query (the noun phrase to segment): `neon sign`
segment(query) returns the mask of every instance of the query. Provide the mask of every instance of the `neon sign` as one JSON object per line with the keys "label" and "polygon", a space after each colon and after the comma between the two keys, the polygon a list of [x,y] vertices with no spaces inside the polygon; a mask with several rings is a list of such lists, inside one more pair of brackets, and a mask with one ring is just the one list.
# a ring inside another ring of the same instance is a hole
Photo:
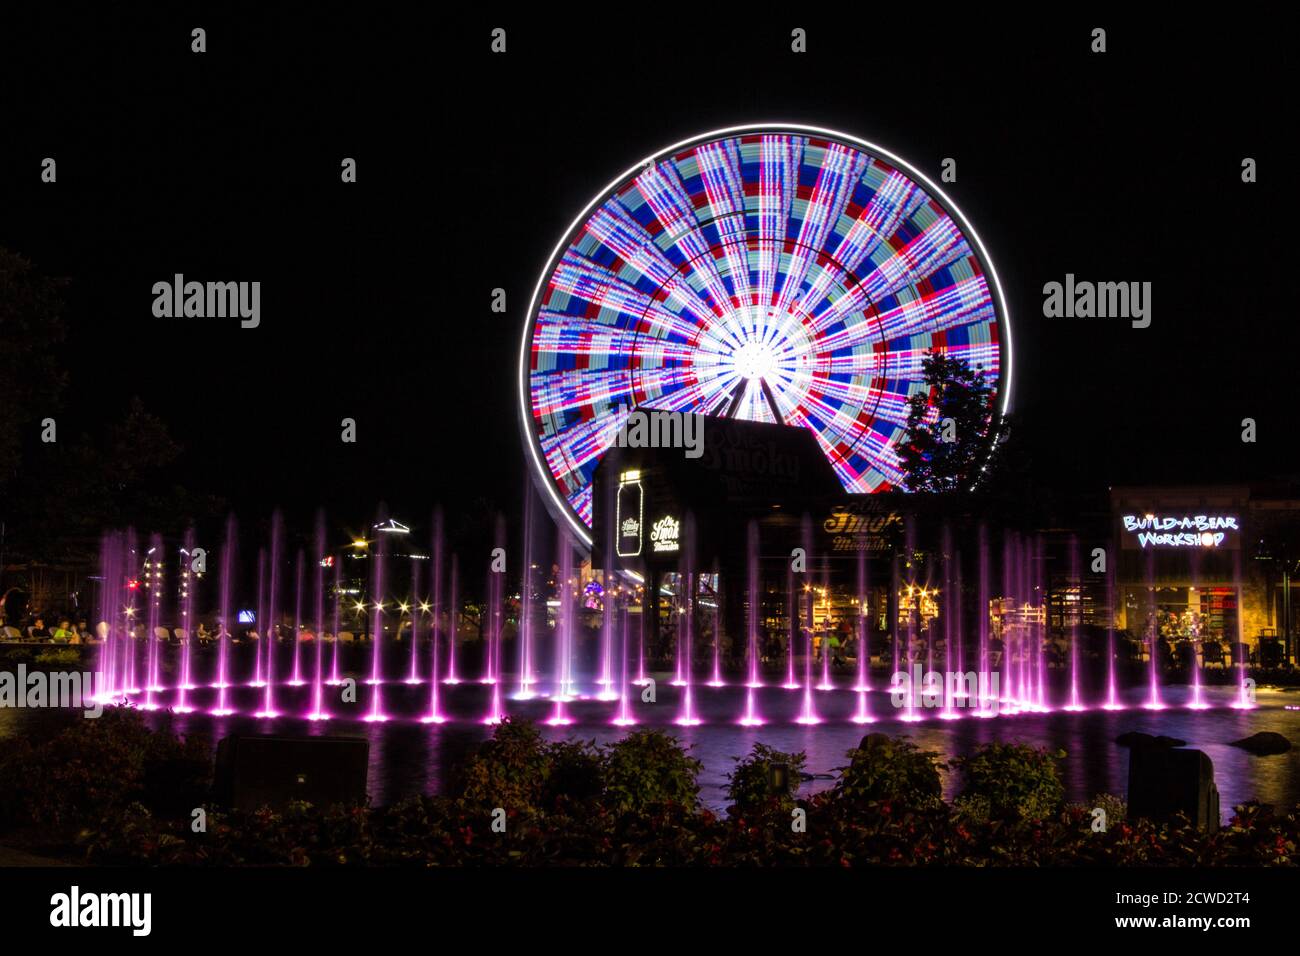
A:
{"label": "neon sign", "polygon": [[680,522],[670,516],[664,516],[653,525],[650,537],[652,544],[652,550],[656,552],[675,552],[679,550],[679,542]]}
{"label": "neon sign", "polygon": [[616,503],[616,554],[620,557],[635,557],[640,555],[642,550],[643,493],[639,471],[628,471],[621,474]]}
{"label": "neon sign", "polygon": [[822,524],[823,530],[832,536],[831,550],[839,552],[878,551],[888,550],[892,533],[903,525],[903,517],[897,512],[874,510],[862,503],[835,506]]}
{"label": "neon sign", "polygon": [[1229,531],[1240,532],[1236,516],[1169,516],[1148,514],[1143,516],[1127,515],[1122,517],[1124,531],[1137,536],[1140,547],[1196,547],[1217,548],[1223,544]]}

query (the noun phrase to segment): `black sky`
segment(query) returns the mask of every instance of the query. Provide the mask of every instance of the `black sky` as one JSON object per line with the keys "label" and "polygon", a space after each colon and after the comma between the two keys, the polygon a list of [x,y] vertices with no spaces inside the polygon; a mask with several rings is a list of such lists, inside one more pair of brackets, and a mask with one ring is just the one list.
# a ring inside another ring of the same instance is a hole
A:
{"label": "black sky", "polygon": [[[958,159],[958,181],[947,189],[986,241],[1008,294],[1016,351],[1014,398],[1039,468],[1067,485],[1237,480],[1293,471],[1294,305],[1285,288],[1292,277],[1294,198],[1282,140],[1294,119],[1285,32],[1267,23],[1178,23],[1102,14],[947,20],[941,12],[909,8],[887,17],[859,5],[828,13],[783,7],[598,7],[543,16],[505,11],[367,22],[356,13],[143,14],[43,26],[6,22],[0,163],[0,242],[71,281],[65,361],[74,382],[59,417],[65,432],[95,431],[139,394],[186,448],[177,476],[239,509],[366,514],[381,497],[395,514],[426,514],[436,500],[455,508],[480,495],[513,510],[522,495],[523,462],[513,385],[523,310],[547,254],[578,210],[618,171],[667,144],[719,126],[770,120],[829,126],[880,144],[936,178],[942,157]],[[262,327],[153,318],[151,286],[179,272],[196,279],[262,281]],[[1121,320],[1044,320],[1041,286],[1070,272],[1085,280],[1153,282],[1153,326],[1137,331]],[[1109,53],[1089,54],[1089,31],[1107,26]],[[508,28],[508,54],[489,53],[491,27]],[[489,311],[491,288],[509,290],[509,316]],[[341,157],[358,159],[359,183],[339,183]],[[1240,183],[1241,157],[1258,159],[1260,183]],[[57,157],[58,184],[39,183],[40,160]],[[808,30],[809,53],[789,53],[789,30]],[[208,29],[208,53],[190,53],[191,27]],[[359,443],[339,442],[342,417],[358,420]],[[1259,444],[1241,444],[1240,420],[1258,420]]]}

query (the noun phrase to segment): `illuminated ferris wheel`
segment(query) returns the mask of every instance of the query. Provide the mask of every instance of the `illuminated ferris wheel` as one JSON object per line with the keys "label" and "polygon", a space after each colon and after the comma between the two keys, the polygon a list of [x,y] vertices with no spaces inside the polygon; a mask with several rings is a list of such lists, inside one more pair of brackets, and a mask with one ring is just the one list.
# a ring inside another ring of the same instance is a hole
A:
{"label": "illuminated ferris wheel", "polygon": [[1010,400],[1011,344],[1003,298],[988,253],[963,216],[935,184],[900,159],[869,143],[830,130],[785,125],[729,128],[674,145],[621,174],[582,211],[545,265],[529,306],[519,368],[521,420],[531,463],[552,509],[585,544],[590,542],[593,472],[630,411],[636,408],[735,416],[811,429],[846,490],[865,493],[903,487],[899,445],[905,436],[909,397],[924,388],[921,365],[927,349],[938,348],[984,371],[1005,413]]}

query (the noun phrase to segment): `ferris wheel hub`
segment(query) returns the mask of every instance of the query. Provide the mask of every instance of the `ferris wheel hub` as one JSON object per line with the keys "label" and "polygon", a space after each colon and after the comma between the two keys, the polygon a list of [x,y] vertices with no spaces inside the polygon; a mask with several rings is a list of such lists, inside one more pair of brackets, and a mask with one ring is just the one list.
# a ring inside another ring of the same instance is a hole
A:
{"label": "ferris wheel hub", "polygon": [[759,341],[749,341],[737,348],[732,355],[732,364],[735,371],[741,378],[757,380],[769,378],[776,374],[779,367],[777,355],[766,343]]}

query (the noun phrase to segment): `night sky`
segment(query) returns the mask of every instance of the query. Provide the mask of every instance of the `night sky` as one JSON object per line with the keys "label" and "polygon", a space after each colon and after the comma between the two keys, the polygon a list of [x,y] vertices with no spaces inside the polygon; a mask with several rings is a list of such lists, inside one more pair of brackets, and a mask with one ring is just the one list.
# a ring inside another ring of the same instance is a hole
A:
{"label": "night sky", "polygon": [[[1071,487],[1265,478],[1293,469],[1294,302],[1284,294],[1294,256],[1292,176],[1281,141],[1292,121],[1283,34],[1215,18],[1187,26],[1108,15],[949,22],[928,8],[891,19],[853,5],[831,15],[782,6],[723,16],[698,5],[548,16],[514,13],[363,24],[352,15],[106,16],[90,25],[5,23],[0,163],[0,242],[71,283],[64,360],[73,380],[58,415],[62,433],[98,430],[138,394],[185,448],[176,479],[223,498],[241,514],[285,507],[290,521],[322,504],[334,515],[363,517],[383,498],[394,514],[422,519],[437,501],[455,509],[479,497],[516,511],[525,485],[514,375],[525,307],[544,260],[574,215],[617,172],[666,145],[718,126],[773,120],[826,126],[881,144],[938,180],[941,158],[957,158],[958,182],[944,186],[985,240],[1007,293],[1016,349],[1014,408],[1039,477]],[[262,281],[262,327],[243,331],[235,320],[154,319],[151,286],[179,272],[192,279]],[[1044,320],[1041,287],[1070,273],[1087,280],[1153,282],[1153,325],[1140,331],[1121,319]],[[1109,53],[1089,53],[1091,27],[1109,29]],[[489,53],[492,27],[508,28],[508,54]],[[358,159],[358,184],[339,183],[342,157]],[[792,27],[808,30],[809,53],[788,52]],[[43,156],[58,159],[58,184],[38,181]],[[190,53],[191,27],[208,29],[208,53]],[[509,314],[489,311],[493,287],[509,290]],[[1241,183],[1242,157],[1258,159],[1260,183]],[[358,420],[358,444],[339,442],[342,417]],[[1257,419],[1259,444],[1240,442],[1240,420]]]}

